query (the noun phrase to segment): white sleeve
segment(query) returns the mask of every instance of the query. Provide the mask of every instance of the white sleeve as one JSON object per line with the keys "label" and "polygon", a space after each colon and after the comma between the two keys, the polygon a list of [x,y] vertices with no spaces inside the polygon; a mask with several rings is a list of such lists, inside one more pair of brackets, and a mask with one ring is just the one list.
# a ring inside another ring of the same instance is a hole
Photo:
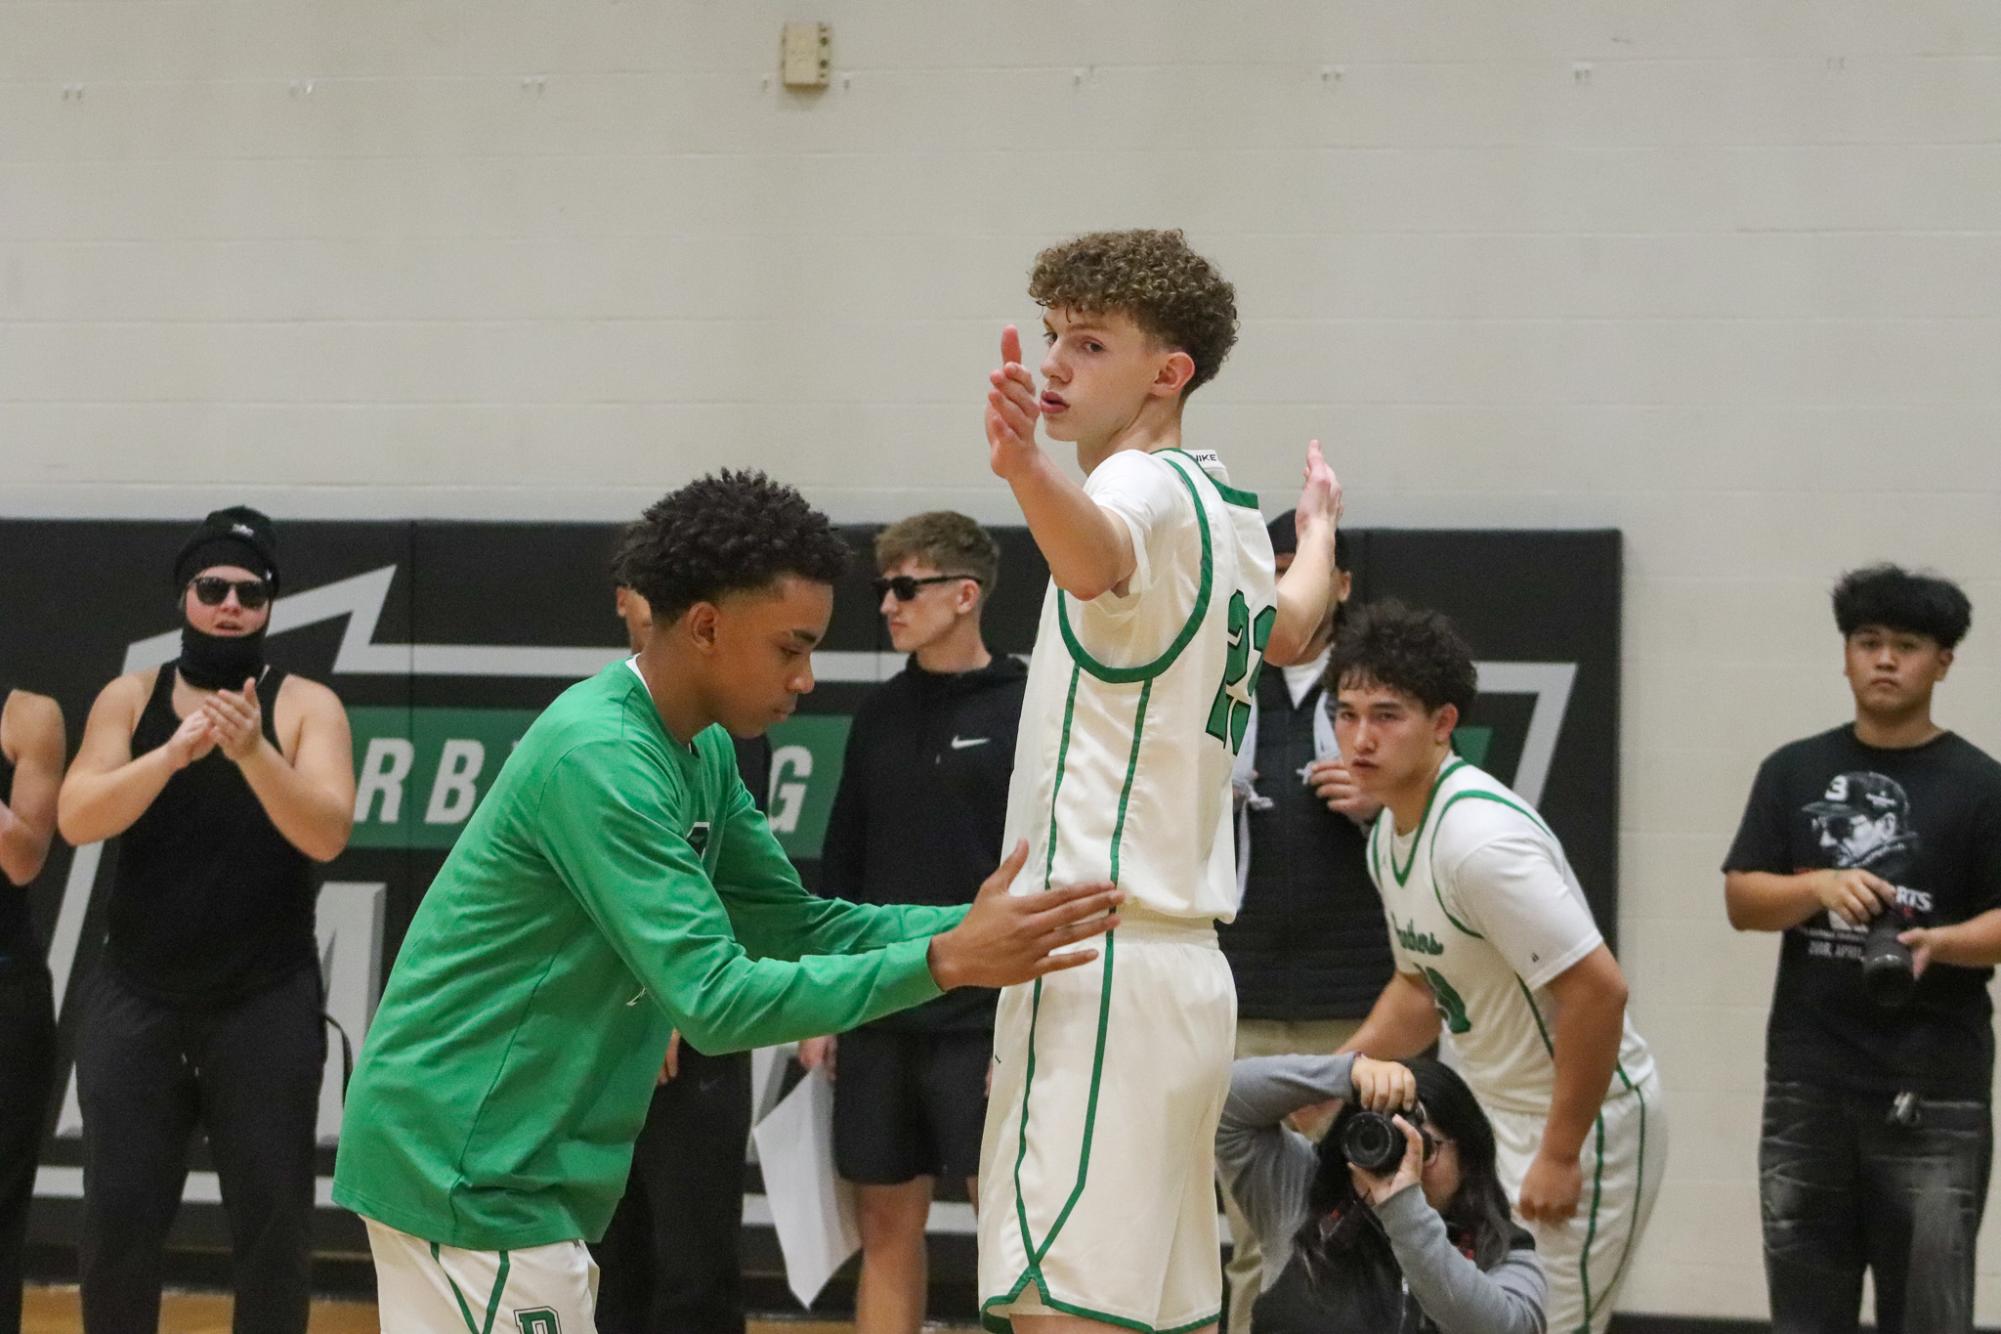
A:
{"label": "white sleeve", "polygon": [[1084,491],[1098,505],[1128,529],[1136,562],[1123,596],[1104,595],[1090,604],[1115,610],[1134,603],[1154,583],[1160,558],[1171,553],[1189,528],[1202,520],[1191,495],[1171,464],[1136,450],[1123,450],[1102,461],[1085,481]]}
{"label": "white sleeve", "polygon": [[1544,843],[1525,832],[1501,834],[1485,841],[1465,854],[1450,876],[1451,894],[1472,925],[1497,949],[1531,990],[1544,986],[1597,948],[1603,939],[1588,908]]}

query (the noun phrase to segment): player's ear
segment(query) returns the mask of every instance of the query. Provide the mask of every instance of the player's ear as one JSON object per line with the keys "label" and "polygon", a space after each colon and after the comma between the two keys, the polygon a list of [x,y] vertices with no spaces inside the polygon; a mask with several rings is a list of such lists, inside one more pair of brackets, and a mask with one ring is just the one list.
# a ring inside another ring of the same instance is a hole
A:
{"label": "player's ear", "polygon": [[1935,677],[1935,681],[1944,681],[1955,658],[1955,649],[1941,649],[1938,654],[1938,667]]}
{"label": "player's ear", "polygon": [[1446,703],[1440,707],[1432,717],[1435,739],[1442,742],[1449,738],[1458,725],[1460,716],[1456,704]]}
{"label": "player's ear", "polygon": [[705,654],[712,654],[717,651],[720,611],[713,602],[699,601],[692,605],[684,615],[684,623],[697,650]]}
{"label": "player's ear", "polygon": [[1158,369],[1151,389],[1156,396],[1179,397],[1195,374],[1195,363],[1186,352],[1177,349],[1169,352]]}

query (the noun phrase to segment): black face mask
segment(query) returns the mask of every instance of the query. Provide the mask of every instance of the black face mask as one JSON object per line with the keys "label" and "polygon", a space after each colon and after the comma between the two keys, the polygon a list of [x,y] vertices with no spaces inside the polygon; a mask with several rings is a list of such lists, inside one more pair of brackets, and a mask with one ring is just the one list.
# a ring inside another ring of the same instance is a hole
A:
{"label": "black face mask", "polygon": [[210,635],[184,623],[181,654],[177,666],[180,677],[193,686],[204,689],[242,690],[245,680],[260,677],[264,667],[264,639],[267,626],[247,635],[231,636]]}

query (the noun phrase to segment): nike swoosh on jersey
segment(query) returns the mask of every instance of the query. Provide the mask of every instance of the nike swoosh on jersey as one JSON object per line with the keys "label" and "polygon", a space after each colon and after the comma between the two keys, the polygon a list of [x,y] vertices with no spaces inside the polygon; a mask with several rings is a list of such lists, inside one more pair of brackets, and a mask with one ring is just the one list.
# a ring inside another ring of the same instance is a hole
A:
{"label": "nike swoosh on jersey", "polygon": [[953,750],[961,750],[990,743],[991,737],[964,738],[954,735],[950,741],[950,745]]}

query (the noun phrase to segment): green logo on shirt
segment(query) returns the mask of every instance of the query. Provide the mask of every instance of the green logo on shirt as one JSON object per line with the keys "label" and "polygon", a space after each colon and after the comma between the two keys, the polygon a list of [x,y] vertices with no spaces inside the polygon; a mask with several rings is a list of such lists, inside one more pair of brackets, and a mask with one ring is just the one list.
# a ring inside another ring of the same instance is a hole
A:
{"label": "green logo on shirt", "polygon": [[1440,941],[1433,935],[1427,932],[1422,932],[1391,918],[1399,944],[1407,951],[1435,956],[1443,955],[1445,951]]}

